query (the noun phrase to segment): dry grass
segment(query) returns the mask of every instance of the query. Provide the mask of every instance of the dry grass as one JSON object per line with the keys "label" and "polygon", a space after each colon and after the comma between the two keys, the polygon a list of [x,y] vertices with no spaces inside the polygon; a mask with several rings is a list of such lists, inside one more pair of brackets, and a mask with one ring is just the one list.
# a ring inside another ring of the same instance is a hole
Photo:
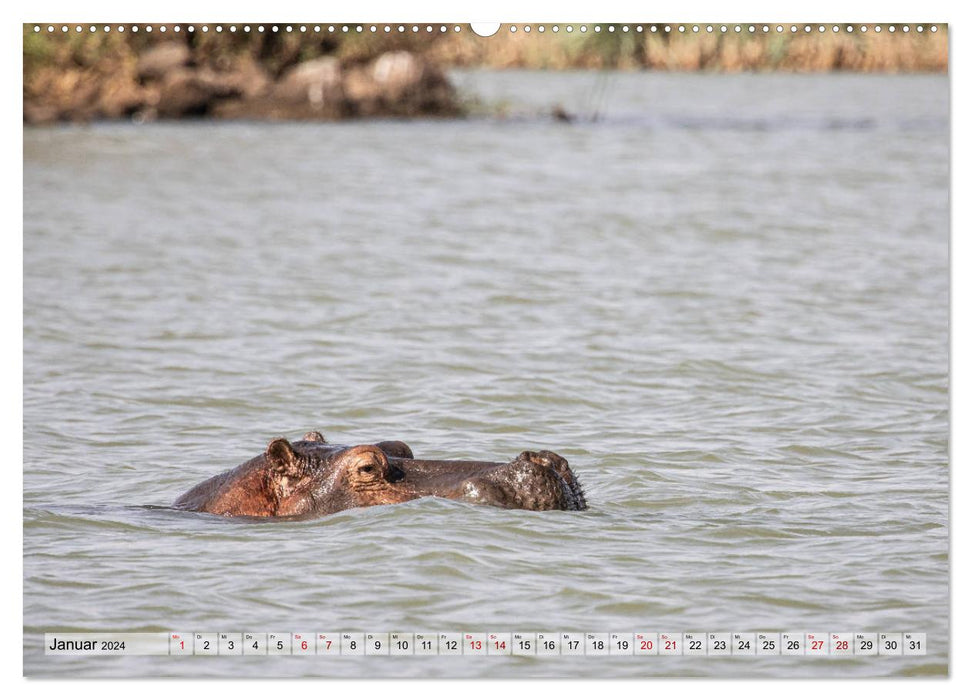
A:
{"label": "dry grass", "polygon": [[838,70],[864,72],[946,72],[948,68],[948,35],[946,25],[934,32],[850,32],[844,28],[839,32],[774,32],[774,28],[768,33],[687,32],[570,34],[502,33],[486,40],[464,32],[433,43],[426,49],[430,56],[448,65],[554,69],[589,68],[645,69],[667,71],[706,71],[725,72],[758,71],[821,72]]}
{"label": "dry grass", "polygon": [[443,66],[550,69],[604,68],[726,72],[761,71],[819,72],[832,71],[887,72],[948,72],[948,32],[945,24],[937,31],[883,32],[833,32],[830,24],[825,32],[775,32],[740,33],[659,31],[623,32],[516,32],[503,31],[492,37],[480,38],[465,27],[462,32],[347,33],[208,33],[110,32],[34,32],[31,25],[23,26],[25,87],[44,69],[94,71],[127,70],[142,50],[160,41],[188,41],[197,61],[217,66],[230,63],[246,54],[274,75],[300,61],[331,53],[348,62],[369,60],[382,52],[395,49],[415,50]]}

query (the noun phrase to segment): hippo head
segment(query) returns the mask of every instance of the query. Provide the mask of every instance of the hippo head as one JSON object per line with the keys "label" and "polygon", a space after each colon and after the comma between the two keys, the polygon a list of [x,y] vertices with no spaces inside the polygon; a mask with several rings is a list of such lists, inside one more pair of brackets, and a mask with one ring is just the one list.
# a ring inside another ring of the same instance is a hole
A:
{"label": "hippo head", "polygon": [[390,462],[388,454],[376,445],[362,445],[325,452],[290,443],[284,438],[277,438],[270,443],[265,452],[267,489],[273,491],[276,504],[274,514],[279,516],[329,513],[350,508],[396,503],[413,499],[411,494],[394,486],[405,477],[401,469]]}
{"label": "hippo head", "polygon": [[426,496],[434,496],[508,508],[578,510],[587,508],[582,491],[564,459],[550,452],[524,452],[508,463],[443,460],[417,460],[405,443],[395,441],[353,446],[332,445],[324,441],[323,436],[315,432],[292,444],[285,438],[272,439],[263,454],[232,470],[211,478],[181,496],[174,505],[180,508],[226,515],[243,515],[266,517],[322,515],[352,508],[398,503]]}

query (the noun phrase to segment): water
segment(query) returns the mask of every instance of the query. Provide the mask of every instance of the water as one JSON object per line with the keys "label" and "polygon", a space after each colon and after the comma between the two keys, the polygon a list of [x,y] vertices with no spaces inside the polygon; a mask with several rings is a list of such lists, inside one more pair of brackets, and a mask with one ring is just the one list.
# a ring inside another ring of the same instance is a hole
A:
{"label": "water", "polygon": [[[630,676],[649,675],[863,676],[944,674],[948,663],[948,158],[948,81],[942,76],[746,76],[469,72],[455,76],[463,91],[502,107],[505,118],[327,124],[157,124],[26,129],[24,139],[24,666],[30,675]],[[776,659],[299,659],[46,658],[41,635],[53,631],[926,631],[926,658]],[[530,447],[562,452],[587,488],[588,513],[523,513],[430,499],[299,522],[244,522],[161,509],[194,483],[260,453],[271,438],[318,428],[337,443],[403,439],[424,457],[507,459]],[[565,125],[545,116],[557,102],[580,119]]]}

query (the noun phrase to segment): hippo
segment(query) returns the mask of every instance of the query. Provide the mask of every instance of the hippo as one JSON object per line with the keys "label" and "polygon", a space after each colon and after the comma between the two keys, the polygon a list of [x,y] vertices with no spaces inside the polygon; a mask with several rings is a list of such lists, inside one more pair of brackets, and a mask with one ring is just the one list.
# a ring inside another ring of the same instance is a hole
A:
{"label": "hippo", "polygon": [[264,453],[232,469],[207,479],[180,496],[173,505],[176,509],[230,516],[309,518],[353,508],[398,503],[429,496],[512,509],[580,511],[588,507],[581,487],[565,459],[550,451],[525,451],[509,462],[415,459],[410,446],[398,440],[351,446],[328,443],[320,432],[314,430],[293,443],[282,437],[271,440]]}

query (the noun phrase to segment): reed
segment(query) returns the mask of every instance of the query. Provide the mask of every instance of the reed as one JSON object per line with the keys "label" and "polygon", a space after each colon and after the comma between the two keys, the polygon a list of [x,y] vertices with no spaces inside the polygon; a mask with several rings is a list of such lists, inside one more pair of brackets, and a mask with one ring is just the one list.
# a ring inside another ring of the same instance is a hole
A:
{"label": "reed", "polygon": [[945,24],[932,33],[929,22],[920,33],[910,24],[908,32],[890,32],[887,24],[879,32],[841,25],[827,25],[822,33],[815,24],[808,33],[801,24],[794,33],[787,24],[781,34],[772,23],[768,32],[749,30],[721,32],[718,25],[711,34],[702,26],[696,34],[689,25],[682,34],[676,24],[659,24],[657,33],[644,23],[642,31],[606,30],[607,23],[596,33],[590,23],[587,32],[551,31],[549,24],[541,34],[533,24],[530,33],[502,31],[488,39],[476,36],[466,26],[459,32],[394,31],[317,33],[200,32],[173,34],[137,32],[34,32],[32,25],[24,25],[24,68],[26,80],[44,66],[95,68],[103,62],[113,70],[158,41],[187,41],[200,63],[230,63],[243,54],[256,60],[274,75],[297,62],[331,54],[348,63],[363,62],[389,50],[411,50],[442,66],[543,69],[599,69],[732,72],[755,71],[817,72],[840,71],[894,73],[917,72],[948,72],[948,30]]}
{"label": "reed", "polygon": [[[543,69],[599,69],[732,72],[755,71],[818,72],[841,71],[897,73],[908,72],[946,72],[948,68],[948,34],[946,25],[938,25],[938,30],[917,32],[911,24],[909,32],[894,31],[849,31],[845,24],[835,33],[828,24],[824,33],[815,24],[809,33],[802,26],[794,33],[786,26],[783,32],[776,32],[774,23],[768,32],[749,33],[746,25],[741,32],[722,33],[719,26],[710,34],[702,26],[697,34],[689,29],[684,34],[676,30],[677,25],[660,25],[661,31],[651,32],[646,24],[644,32],[590,32],[583,34],[558,32],[502,33],[485,40],[468,33],[453,35],[428,47],[430,56],[448,65]],[[673,31],[663,32],[663,26],[671,26]]]}

